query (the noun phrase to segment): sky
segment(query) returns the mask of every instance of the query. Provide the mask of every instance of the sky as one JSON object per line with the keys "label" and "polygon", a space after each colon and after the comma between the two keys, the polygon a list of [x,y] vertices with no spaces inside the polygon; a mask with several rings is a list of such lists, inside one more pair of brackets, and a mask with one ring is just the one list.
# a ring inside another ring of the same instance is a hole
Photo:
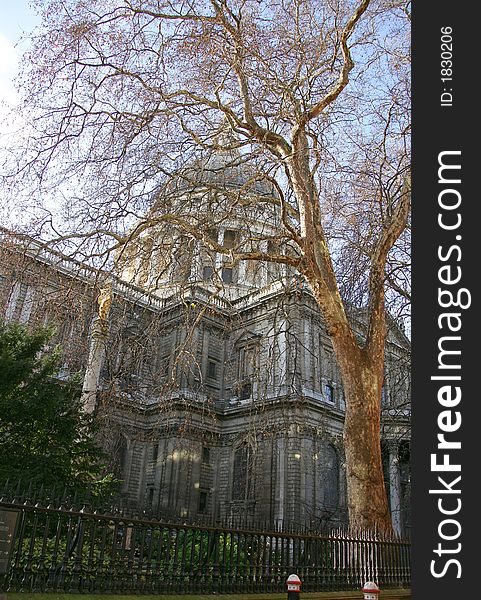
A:
{"label": "sky", "polygon": [[[29,5],[30,0],[0,0],[0,154],[9,144],[11,139],[15,139],[17,131],[23,126],[21,121],[16,118],[11,114],[11,110],[19,101],[13,82],[21,62],[21,57],[28,48],[28,43],[23,39],[40,23],[40,19]],[[21,210],[16,200],[12,203],[4,195],[2,190],[2,196],[0,204],[2,208],[2,225],[9,227],[15,227],[20,219]]]}
{"label": "sky", "polygon": [[[29,33],[39,22],[39,18],[30,6],[29,0],[0,0],[0,102],[10,104],[16,102],[16,95],[14,90],[13,81],[22,55],[27,47],[25,41],[21,41],[22,36]],[[1,114],[6,111],[6,106],[0,107]]]}

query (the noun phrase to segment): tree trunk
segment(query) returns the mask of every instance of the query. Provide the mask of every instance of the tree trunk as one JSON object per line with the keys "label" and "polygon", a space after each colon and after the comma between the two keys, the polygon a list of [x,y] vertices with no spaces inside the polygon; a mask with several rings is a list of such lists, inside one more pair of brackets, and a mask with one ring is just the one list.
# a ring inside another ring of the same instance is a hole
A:
{"label": "tree trunk", "polygon": [[[384,374],[384,336],[379,336],[375,344],[361,348],[358,343],[343,311],[336,311],[341,305],[328,300],[330,295],[314,293],[315,297],[323,313],[328,331],[330,335],[341,375],[345,398],[344,443],[346,462],[347,497],[350,527],[390,533],[393,531],[384,482],[380,437],[381,396]],[[316,286],[310,286],[316,291]],[[383,318],[380,312],[378,318]]]}
{"label": "tree trunk", "polygon": [[360,358],[356,362],[348,355],[344,357],[343,377],[346,407],[344,429],[344,443],[346,459],[347,496],[349,513],[349,522],[351,527],[373,530],[389,533],[393,532],[384,480],[380,438],[381,393],[383,380],[383,360],[378,364],[373,364],[373,358],[367,362],[364,351],[360,351]]}
{"label": "tree trunk", "polygon": [[303,257],[300,269],[310,286],[322,314],[335,351],[344,389],[346,407],[344,429],[344,443],[346,460],[347,495],[350,527],[392,533],[392,526],[384,481],[380,439],[381,396],[384,372],[385,326],[384,287],[384,268],[387,252],[398,235],[397,228],[402,229],[404,211],[400,211],[394,230],[386,229],[371,265],[367,333],[364,348],[359,345],[346,313],[344,304],[340,294],[332,261],[322,226],[319,196],[313,176],[309,169],[309,146],[306,132],[300,127],[293,138],[294,151],[286,162],[289,178],[298,201]]}

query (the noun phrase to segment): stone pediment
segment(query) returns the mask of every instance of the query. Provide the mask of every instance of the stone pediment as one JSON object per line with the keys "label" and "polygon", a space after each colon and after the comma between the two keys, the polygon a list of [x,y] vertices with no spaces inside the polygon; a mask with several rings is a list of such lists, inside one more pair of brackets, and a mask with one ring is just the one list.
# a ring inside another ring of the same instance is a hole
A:
{"label": "stone pediment", "polygon": [[262,336],[262,335],[256,332],[252,331],[244,331],[235,341],[235,346],[241,346],[246,345],[250,343],[258,343]]}

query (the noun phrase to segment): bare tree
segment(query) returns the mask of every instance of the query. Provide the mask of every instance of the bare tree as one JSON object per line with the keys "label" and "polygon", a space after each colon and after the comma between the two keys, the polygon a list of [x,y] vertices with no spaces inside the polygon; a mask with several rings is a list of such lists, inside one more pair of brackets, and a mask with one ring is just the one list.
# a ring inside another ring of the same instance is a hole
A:
{"label": "bare tree", "polygon": [[[318,303],[333,344],[344,387],[346,402],[344,437],[347,468],[349,516],[351,525],[388,531],[391,527],[383,479],[380,440],[380,419],[386,328],[386,298],[406,297],[408,280],[406,264],[410,190],[409,176],[408,43],[407,11],[403,2],[306,0],[214,0],[175,2],[167,0],[67,0],[60,2],[39,1],[45,17],[19,83],[25,99],[22,109],[29,124],[20,153],[8,155],[15,191],[28,189],[34,204],[36,235],[95,266],[145,252],[147,242],[162,255],[176,256],[168,232],[181,231],[186,242],[199,240],[207,251],[222,253],[233,263],[245,260],[283,264],[303,275]],[[234,217],[246,223],[235,243],[228,245],[210,235],[211,228]],[[362,340],[356,335],[348,316],[350,301],[365,307],[367,330]],[[61,198],[62,211],[52,208]]]}

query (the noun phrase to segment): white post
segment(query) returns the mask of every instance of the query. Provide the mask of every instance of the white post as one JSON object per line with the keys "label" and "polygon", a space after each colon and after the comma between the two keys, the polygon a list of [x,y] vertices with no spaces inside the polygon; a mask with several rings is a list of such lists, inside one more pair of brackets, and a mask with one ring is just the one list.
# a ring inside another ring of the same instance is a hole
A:
{"label": "white post", "polygon": [[363,595],[363,599],[366,600],[378,600],[380,592],[380,590],[376,583],[370,581],[365,583],[363,589],[362,588]]}

